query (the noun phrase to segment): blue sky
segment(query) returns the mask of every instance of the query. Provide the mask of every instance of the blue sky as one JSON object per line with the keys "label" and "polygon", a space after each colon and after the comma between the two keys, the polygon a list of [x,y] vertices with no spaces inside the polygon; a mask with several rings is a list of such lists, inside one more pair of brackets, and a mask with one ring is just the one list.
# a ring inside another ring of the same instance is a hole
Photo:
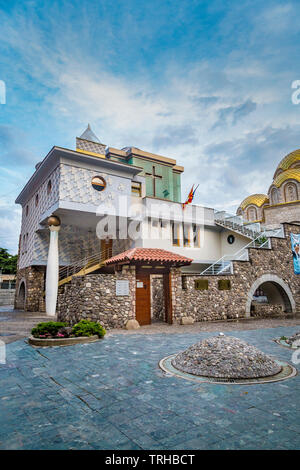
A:
{"label": "blue sky", "polygon": [[195,203],[235,211],[240,201],[250,193],[267,191],[277,164],[284,155],[300,146],[300,106],[291,103],[292,81],[300,79],[298,2],[260,1],[212,1],[174,0],[134,1],[130,0],[64,1],[0,1],[0,79],[6,83],[6,104],[0,104],[0,245],[16,253],[20,221],[20,208],[14,204],[15,198],[34,170],[34,165],[43,158],[53,145],[74,148],[76,136],[82,133],[88,122],[103,143],[114,147],[134,146],[174,158],[186,168],[182,181],[182,198],[194,183],[200,183]]}

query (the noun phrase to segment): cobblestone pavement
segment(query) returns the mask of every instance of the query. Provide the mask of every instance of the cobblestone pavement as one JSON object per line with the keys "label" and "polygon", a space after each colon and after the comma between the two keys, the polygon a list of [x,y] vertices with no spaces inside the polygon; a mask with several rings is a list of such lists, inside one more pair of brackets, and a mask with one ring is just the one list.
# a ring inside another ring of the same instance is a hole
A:
{"label": "cobblestone pavement", "polygon": [[[164,375],[158,367],[158,361],[165,356],[178,352],[213,333],[196,331],[188,334],[111,334],[98,342],[61,348],[33,348],[21,340],[6,345],[7,363],[0,365],[0,449],[7,449],[189,449],[300,449],[300,376],[281,382],[247,386],[202,384]],[[265,352],[283,360],[291,361],[291,351],[273,342],[273,338],[292,335],[300,329],[296,325],[275,328],[229,331],[225,332],[247,341]]]}
{"label": "cobblestone pavement", "polygon": [[108,334],[150,334],[161,333],[168,334],[214,332],[238,330],[247,330],[263,328],[272,328],[282,326],[291,326],[300,325],[300,318],[286,319],[254,319],[250,319],[235,321],[213,321],[197,322],[192,325],[180,325],[176,324],[170,325],[163,322],[157,322],[143,326],[136,330],[116,329],[109,330]]}
{"label": "cobblestone pavement", "polygon": [[54,318],[46,315],[45,313],[35,312],[26,312],[19,310],[13,310],[13,306],[0,306],[0,340],[6,342],[4,343],[9,343],[28,336],[35,325],[40,322],[53,320]]}

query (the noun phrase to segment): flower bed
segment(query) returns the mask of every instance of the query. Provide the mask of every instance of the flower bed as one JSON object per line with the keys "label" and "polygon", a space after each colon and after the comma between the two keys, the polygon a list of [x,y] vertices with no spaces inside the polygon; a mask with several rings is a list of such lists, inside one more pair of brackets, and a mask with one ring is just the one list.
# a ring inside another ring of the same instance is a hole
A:
{"label": "flower bed", "polygon": [[31,333],[32,333],[28,340],[29,344],[37,346],[54,346],[69,345],[79,343],[92,342],[104,337],[106,333],[105,329],[98,323],[87,320],[82,320],[73,326],[69,326],[66,322],[57,322],[49,321],[51,322],[40,323],[32,329]]}

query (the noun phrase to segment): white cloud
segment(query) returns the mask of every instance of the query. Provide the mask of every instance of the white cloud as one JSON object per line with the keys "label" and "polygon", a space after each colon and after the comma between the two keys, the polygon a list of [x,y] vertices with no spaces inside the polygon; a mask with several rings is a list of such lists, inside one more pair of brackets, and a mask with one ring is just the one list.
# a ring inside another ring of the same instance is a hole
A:
{"label": "white cloud", "polygon": [[[280,5],[274,9],[265,9],[263,19],[254,16],[250,18],[253,27],[249,39],[239,32],[239,39],[249,42],[252,49],[248,51],[236,48],[211,60],[199,58],[185,67],[179,67],[177,63],[167,62],[157,78],[150,69],[138,74],[116,75],[105,66],[105,58],[101,54],[103,47],[99,44],[99,62],[95,63],[83,48],[77,47],[75,55],[70,45],[75,36],[73,31],[65,33],[61,25],[57,29],[58,33],[52,43],[47,43],[45,35],[34,23],[17,18],[17,28],[6,16],[0,39],[15,50],[22,59],[22,65],[28,77],[45,88],[40,110],[49,118],[49,134],[55,126],[62,129],[65,136],[74,136],[84,130],[85,125],[90,122],[94,131],[105,144],[118,147],[131,145],[176,158],[179,164],[185,165],[185,172],[182,179],[183,199],[193,183],[201,183],[195,201],[221,209],[223,207],[234,211],[242,199],[253,192],[266,192],[276,165],[285,154],[300,146],[298,140],[300,107],[290,105],[291,81],[300,77],[291,76],[291,71],[285,67],[279,67],[276,54],[263,56],[264,47],[258,49],[256,41],[262,33],[262,26],[266,21],[268,33],[284,18],[279,31],[286,30],[293,22],[293,9],[288,5]],[[10,219],[2,218],[2,229],[6,223],[7,231],[14,237]],[[51,134],[51,143],[64,146],[65,142],[55,141],[55,136]],[[223,26],[224,32],[229,26],[229,17]],[[64,41],[64,35],[68,37],[68,42]],[[14,221],[20,216],[16,212]]]}

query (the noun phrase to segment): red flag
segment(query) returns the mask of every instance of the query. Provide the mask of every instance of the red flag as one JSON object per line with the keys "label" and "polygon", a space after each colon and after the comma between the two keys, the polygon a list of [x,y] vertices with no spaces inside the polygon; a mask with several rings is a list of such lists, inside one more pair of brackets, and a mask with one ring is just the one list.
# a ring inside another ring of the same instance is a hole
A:
{"label": "red flag", "polygon": [[182,205],[183,210],[184,210],[186,205],[191,203],[192,202],[196,191],[199,185],[199,183],[197,186],[194,191],[193,187],[194,189],[194,183],[188,195],[187,199]]}

